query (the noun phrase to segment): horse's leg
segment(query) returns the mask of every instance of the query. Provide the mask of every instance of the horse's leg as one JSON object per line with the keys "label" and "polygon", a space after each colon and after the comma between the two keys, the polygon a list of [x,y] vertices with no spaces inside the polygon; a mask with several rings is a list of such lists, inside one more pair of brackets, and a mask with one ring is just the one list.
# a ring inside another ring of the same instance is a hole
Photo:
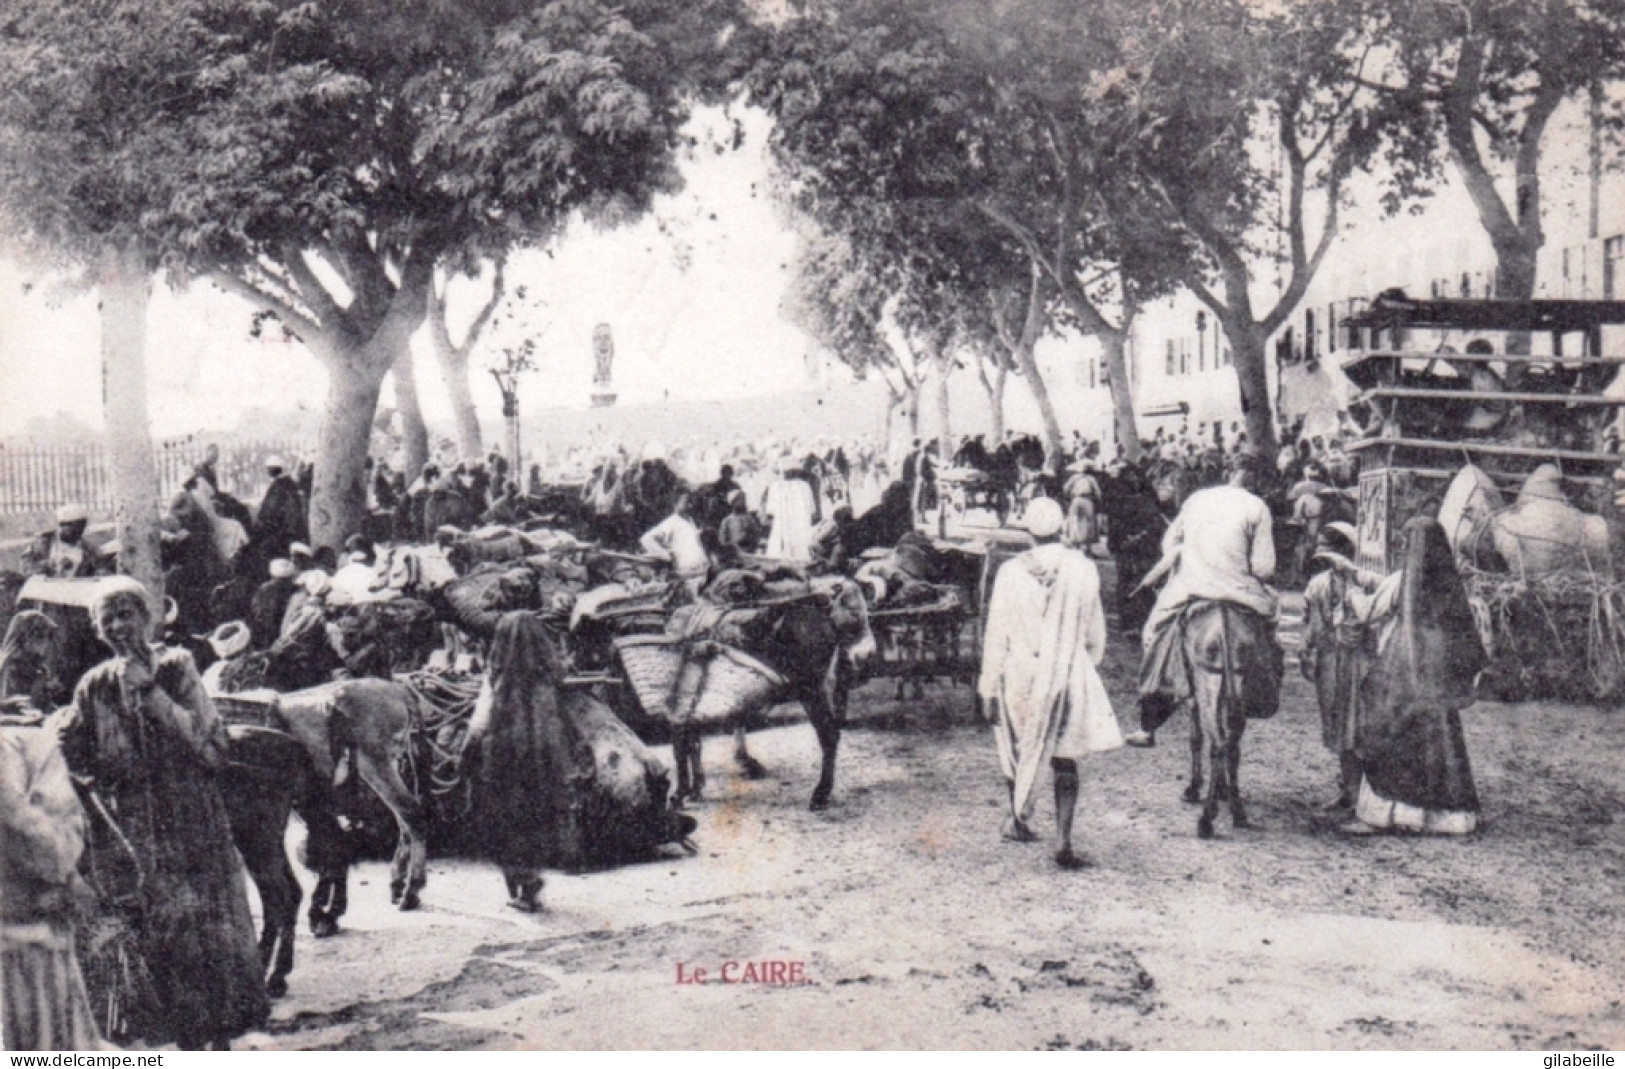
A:
{"label": "horse's leg", "polygon": [[307,828],[306,860],[309,868],[317,875],[317,885],[313,893],[307,916],[311,932],[318,938],[328,938],[339,931],[338,920],[347,909],[347,882],[349,851],[347,837],[337,818],[336,807],[330,791],[324,792],[318,787],[297,809]]}
{"label": "horse's leg", "polygon": [[688,750],[687,727],[673,727],[672,742],[673,759],[676,770],[676,789],[674,798],[675,806],[680,807],[690,797],[692,788]]}
{"label": "horse's leg", "polygon": [[817,735],[821,750],[821,766],[820,777],[810,802],[810,808],[815,811],[827,808],[833,790],[838,746],[845,713],[846,691],[843,666],[838,652],[816,691],[802,702]]}
{"label": "horse's leg", "polygon": [[755,780],[764,778],[767,774],[765,767],[749,754],[747,747],[747,730],[743,716],[736,718],[734,730],[735,740],[735,759],[745,778]]}
{"label": "horse's leg", "polygon": [[1191,674],[1196,706],[1195,711],[1204,740],[1203,750],[1207,763],[1207,787],[1197,830],[1199,838],[1208,839],[1213,837],[1223,771],[1224,753],[1223,727],[1221,722],[1223,678],[1221,672],[1194,666]]}
{"label": "horse's leg", "polygon": [[1190,712],[1190,739],[1191,769],[1190,780],[1181,798],[1188,804],[1199,804],[1203,798],[1203,787],[1204,781],[1202,767],[1204,739],[1200,713],[1193,708]]}
{"label": "horse's leg", "polygon": [[1246,828],[1252,826],[1246,814],[1239,790],[1239,766],[1241,750],[1240,745],[1246,722],[1243,712],[1239,708],[1230,717],[1225,757],[1226,761],[1226,776],[1233,827]]}
{"label": "horse's leg", "polygon": [[356,752],[357,768],[363,780],[395,815],[401,836],[391,866],[391,899],[403,912],[417,909],[420,904],[420,893],[426,882],[426,859],[427,825],[420,803],[402,780],[392,762],[382,765],[370,754],[359,748]]}
{"label": "horse's leg", "polygon": [[[234,840],[246,869],[258,892],[262,910],[262,930],[258,945],[266,980],[266,992],[274,999],[287,992],[286,978],[293,968],[293,943],[302,892],[289,864],[283,839],[292,802],[279,800],[261,805],[251,805],[233,827]],[[259,791],[255,784],[250,790]]]}

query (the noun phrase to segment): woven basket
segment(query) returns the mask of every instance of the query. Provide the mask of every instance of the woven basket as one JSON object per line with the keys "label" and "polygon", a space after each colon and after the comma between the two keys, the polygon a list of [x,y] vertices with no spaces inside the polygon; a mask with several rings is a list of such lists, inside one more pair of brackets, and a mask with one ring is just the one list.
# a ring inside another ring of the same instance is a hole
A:
{"label": "woven basket", "polygon": [[634,635],[616,638],[614,644],[627,679],[645,712],[650,716],[670,721],[674,719],[673,700],[684,659],[681,643],[662,634],[654,635]]}
{"label": "woven basket", "polygon": [[719,645],[714,647],[715,652],[705,663],[704,679],[686,720],[699,724],[721,723],[759,710],[769,705],[786,684],[784,678],[762,662],[734,648]]}

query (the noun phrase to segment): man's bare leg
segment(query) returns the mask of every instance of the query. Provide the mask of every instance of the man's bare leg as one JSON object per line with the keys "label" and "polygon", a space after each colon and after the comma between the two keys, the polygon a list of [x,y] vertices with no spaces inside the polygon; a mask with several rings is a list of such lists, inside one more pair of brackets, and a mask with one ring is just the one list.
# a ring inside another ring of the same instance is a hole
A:
{"label": "man's bare leg", "polygon": [[1079,777],[1076,761],[1068,759],[1056,758],[1051,761],[1053,771],[1057,828],[1057,847],[1055,855],[1056,864],[1065,869],[1076,869],[1085,867],[1088,863],[1082,856],[1074,852],[1072,845],[1072,833],[1076,807],[1079,795]]}

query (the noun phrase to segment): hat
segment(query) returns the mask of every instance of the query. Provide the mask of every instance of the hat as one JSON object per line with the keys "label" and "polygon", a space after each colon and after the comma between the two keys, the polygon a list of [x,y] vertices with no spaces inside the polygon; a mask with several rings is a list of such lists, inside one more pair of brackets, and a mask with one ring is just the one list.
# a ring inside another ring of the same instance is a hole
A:
{"label": "hat", "polygon": [[218,659],[224,660],[236,656],[248,648],[251,638],[251,632],[245,622],[238,620],[221,624],[206,640]]}
{"label": "hat", "polygon": [[1334,531],[1348,540],[1351,545],[1358,546],[1358,533],[1356,528],[1353,524],[1343,521],[1334,521],[1324,525],[1324,530]]}
{"label": "hat", "polygon": [[114,539],[102,544],[100,552],[106,556],[118,556],[122,551],[122,544],[118,539]]}
{"label": "hat", "polygon": [[273,454],[266,459],[265,467],[269,469],[273,468],[278,469],[286,469],[286,463],[280,455]]}
{"label": "hat", "polygon": [[272,578],[280,579],[293,577],[296,572],[295,567],[291,561],[285,558],[277,558],[270,561],[269,566],[269,573]]}
{"label": "hat", "polygon": [[1053,537],[1060,532],[1064,524],[1064,515],[1060,505],[1050,498],[1037,498],[1030,502],[1024,513],[1023,524],[1034,537],[1040,539]]}
{"label": "hat", "polygon": [[289,553],[290,557],[304,556],[309,557],[313,557],[313,551],[310,546],[302,542],[293,542],[289,548]]}
{"label": "hat", "polygon": [[56,513],[56,523],[61,524],[67,524],[79,522],[87,522],[89,517],[88,510],[83,504],[72,503],[61,506]]}
{"label": "hat", "polygon": [[140,582],[127,575],[117,575],[100,580],[96,585],[91,610],[93,619],[100,617],[102,609],[106,602],[116,597],[130,595],[137,597],[145,608],[147,604],[147,590]]}

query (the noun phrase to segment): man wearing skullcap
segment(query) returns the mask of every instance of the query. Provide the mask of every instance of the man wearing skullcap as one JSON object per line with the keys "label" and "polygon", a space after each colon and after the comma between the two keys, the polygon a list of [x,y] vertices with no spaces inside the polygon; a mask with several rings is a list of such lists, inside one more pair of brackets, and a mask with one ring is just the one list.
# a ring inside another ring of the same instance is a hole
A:
{"label": "man wearing skullcap", "polygon": [[252,637],[251,646],[256,651],[268,649],[278,638],[289,603],[297,589],[297,569],[291,561],[285,558],[277,558],[269,563],[269,579],[259,586],[252,597],[247,618]]}
{"label": "man wearing skullcap", "polygon": [[1056,864],[1071,870],[1088,864],[1073,848],[1072,830],[1079,789],[1078,760],[1086,754],[1116,749],[1124,743],[1097,668],[1105,654],[1106,626],[1097,568],[1084,552],[1059,540],[1065,521],[1060,505],[1048,498],[1037,498],[1026,509],[1025,524],[1038,545],[1004,563],[998,571],[989,603],[978,690],[987,716],[993,720],[1000,761],[1011,806],[1002,832],[1005,838],[1017,842],[1037,839],[1030,826],[1039,775],[1046,764],[1052,769],[1057,825]]}
{"label": "man wearing skullcap", "polygon": [[26,557],[27,568],[34,573],[57,578],[80,578],[111,573],[111,565],[104,555],[83,538],[90,517],[87,508],[80,504],[67,504],[56,510],[56,530],[40,533]]}

